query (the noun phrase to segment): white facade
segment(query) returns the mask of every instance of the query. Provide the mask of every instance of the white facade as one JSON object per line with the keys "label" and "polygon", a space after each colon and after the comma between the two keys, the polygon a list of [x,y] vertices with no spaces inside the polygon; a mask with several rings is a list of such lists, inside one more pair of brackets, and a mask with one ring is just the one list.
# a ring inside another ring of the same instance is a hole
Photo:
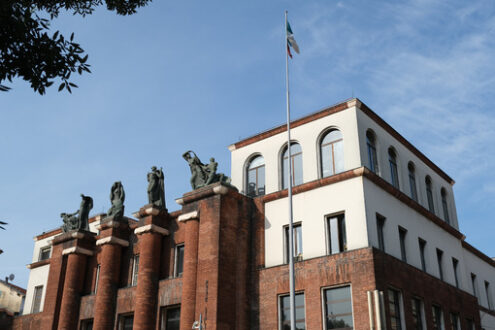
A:
{"label": "white facade", "polygon": [[[406,262],[422,270],[419,239],[425,240],[424,257],[426,272],[440,279],[440,271],[437,256],[437,249],[442,251],[442,275],[444,281],[473,295],[471,273],[476,274],[478,290],[477,294],[480,306],[493,310],[494,306],[488,306],[484,281],[490,282],[492,305],[495,297],[495,267],[465,249],[462,240],[457,237],[364,176],[359,176],[293,194],[294,223],[301,223],[302,239],[302,258],[307,259],[328,254],[328,238],[329,232],[325,226],[326,216],[341,212],[345,214],[347,250],[373,246],[379,248],[377,214],[386,218],[383,228],[385,252],[399,259],[403,259],[399,233],[399,226],[407,231],[404,242]],[[324,116],[312,115],[293,122],[294,128],[290,130],[292,140],[300,144],[302,151],[303,185],[321,179],[320,144],[322,135],[332,129],[338,129],[343,135],[344,171],[363,171],[362,167],[370,168],[367,140],[367,133],[370,129],[374,135],[378,167],[377,174],[388,182],[392,183],[392,172],[390,167],[388,150],[392,147],[396,155],[398,190],[412,198],[408,166],[409,162],[413,162],[418,204],[429,210],[425,178],[430,177],[435,215],[446,222],[441,190],[444,189],[449,223],[456,231],[459,227],[452,186],[454,182],[380,118],[368,110],[361,109],[361,101],[354,99],[347,102],[347,108]],[[287,143],[287,132],[280,129],[272,132],[265,132],[259,138],[253,137],[230,146],[232,162],[232,183],[244,194],[247,190],[247,171],[250,160],[257,155],[263,155],[265,162],[265,195],[282,190],[282,153]],[[265,204],[265,267],[286,263],[284,227],[288,225],[288,201],[286,197],[269,199]],[[495,316],[482,312],[482,326],[495,328]],[[455,280],[453,257],[457,260],[457,285]]]}

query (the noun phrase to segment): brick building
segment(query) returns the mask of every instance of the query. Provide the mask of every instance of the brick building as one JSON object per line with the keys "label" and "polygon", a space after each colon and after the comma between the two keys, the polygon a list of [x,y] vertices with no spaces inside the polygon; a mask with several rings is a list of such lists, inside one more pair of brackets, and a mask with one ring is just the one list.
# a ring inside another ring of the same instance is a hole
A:
{"label": "brick building", "polygon": [[291,142],[294,188],[294,231],[288,233],[287,180],[284,170],[288,163],[285,125],[277,127],[231,145],[233,188],[217,183],[185,194],[176,200],[182,209],[171,213],[145,205],[124,224],[98,215],[90,219],[90,232],[61,233],[58,229],[36,237],[24,315],[14,319],[13,329],[189,329],[201,317],[204,329],[288,329],[288,235],[293,235],[295,244],[296,322],[298,329],[495,329],[494,287],[495,283],[495,261],[466,242],[459,230],[451,178],[358,99],[352,99],[294,121]]}

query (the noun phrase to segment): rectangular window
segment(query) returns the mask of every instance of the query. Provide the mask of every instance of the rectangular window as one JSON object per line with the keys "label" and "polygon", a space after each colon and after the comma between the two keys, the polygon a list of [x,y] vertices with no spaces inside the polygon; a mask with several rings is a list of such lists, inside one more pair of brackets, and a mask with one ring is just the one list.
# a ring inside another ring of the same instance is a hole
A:
{"label": "rectangular window", "polygon": [[[290,323],[291,319],[290,310],[290,299],[288,295],[286,296],[280,296],[280,304],[279,315],[280,319],[279,324],[279,330],[290,330]],[[305,310],[304,293],[297,293],[295,296],[295,309],[296,319],[295,321],[297,330],[306,330],[305,319]]]}
{"label": "rectangular window", "polygon": [[34,288],[34,292],[33,299],[32,308],[31,312],[33,313],[37,313],[41,311],[41,302],[43,291],[43,285],[39,285],[41,286],[37,286]]}
{"label": "rectangular window", "polygon": [[450,313],[451,325],[451,330],[460,330],[459,315],[456,313]]}
{"label": "rectangular window", "polygon": [[177,277],[181,277],[183,273],[184,261],[184,244],[180,244],[182,245],[177,245],[175,249],[175,257],[174,276]]}
{"label": "rectangular window", "polygon": [[443,251],[437,248],[436,252],[437,256],[438,267],[439,271],[439,277],[442,281],[443,279],[443,260],[442,262],[443,256]]}
{"label": "rectangular window", "polygon": [[485,281],[485,288],[487,299],[488,305],[488,307],[491,311],[494,308],[491,294],[490,283],[487,281]]}
{"label": "rectangular window", "polygon": [[137,285],[139,266],[139,254],[135,254],[133,258],[133,263],[131,281],[131,286],[135,286]]}
{"label": "rectangular window", "polygon": [[391,183],[395,188],[399,189],[399,179],[398,175],[397,164],[395,159],[389,159],[390,168],[391,174]]}
{"label": "rectangular window", "polygon": [[180,328],[180,306],[176,306],[172,307],[166,307],[161,309],[161,326],[160,330],[179,330]]}
{"label": "rectangular window", "polygon": [[421,300],[417,298],[412,298],[411,303],[412,307],[413,325],[414,329],[418,330],[422,330],[425,328],[423,324],[423,314],[424,316],[423,308],[423,304]]}
{"label": "rectangular window", "polygon": [[98,287],[99,278],[101,265],[99,264],[98,263],[96,270],[95,282],[94,287],[93,293],[96,294]]}
{"label": "rectangular window", "polygon": [[39,260],[39,261],[46,260],[50,258],[51,248],[49,245],[48,247],[44,247],[40,249]]}
{"label": "rectangular window", "polygon": [[385,251],[384,229],[386,218],[382,216],[377,213],[376,216],[377,229],[378,241],[378,246],[380,250]]}
{"label": "rectangular window", "polygon": [[417,191],[416,185],[415,176],[414,172],[409,171],[409,175],[410,191],[411,197],[414,201],[418,202]]}
{"label": "rectangular window", "polygon": [[456,287],[459,288],[459,283],[458,264],[458,260],[456,258],[452,258],[452,262],[454,274],[455,282]]}
{"label": "rectangular window", "polygon": [[81,321],[81,325],[80,330],[92,330],[93,328],[93,319],[86,319]]}
{"label": "rectangular window", "polygon": [[472,290],[474,296],[479,299],[478,294],[477,282],[476,275],[473,273],[471,273]]}
{"label": "rectangular window", "polygon": [[399,226],[399,237],[400,241],[401,257],[402,261],[407,262],[406,245],[406,237],[407,231],[406,229]]}
{"label": "rectangular window", "polygon": [[[294,224],[293,227],[293,234],[294,254],[294,258],[296,258],[296,260],[302,259],[303,254],[302,237],[302,228],[300,223],[298,224]],[[289,263],[290,248],[289,243],[289,226],[285,226],[284,228],[285,238],[285,263]]]}
{"label": "rectangular window", "polygon": [[426,272],[426,260],[425,255],[426,245],[426,241],[420,238],[418,238],[419,249],[420,253],[421,265],[423,271]]}
{"label": "rectangular window", "polygon": [[391,329],[394,330],[400,330],[402,329],[402,325],[400,299],[401,299],[400,295],[401,295],[399,291],[393,289],[389,289],[388,292],[389,311],[390,315]]}
{"label": "rectangular window", "polygon": [[324,305],[325,319],[324,321],[326,330],[333,329],[347,329],[345,330],[353,329],[353,316],[351,296],[351,290],[350,286],[343,286],[345,287],[333,288],[324,290]]}
{"label": "rectangular window", "polygon": [[433,330],[444,330],[443,314],[441,309],[440,307],[436,305],[432,305],[433,328]]}
{"label": "rectangular window", "polygon": [[328,254],[334,254],[339,253],[347,250],[346,232],[345,219],[344,213],[327,217],[327,236],[328,240],[327,244]]}
{"label": "rectangular window", "polygon": [[128,314],[126,315],[121,315],[119,319],[119,325],[118,329],[121,330],[132,330],[133,328],[133,314]]}
{"label": "rectangular window", "polygon": [[467,318],[466,321],[467,326],[467,330],[475,330],[475,326],[474,321],[473,319]]}

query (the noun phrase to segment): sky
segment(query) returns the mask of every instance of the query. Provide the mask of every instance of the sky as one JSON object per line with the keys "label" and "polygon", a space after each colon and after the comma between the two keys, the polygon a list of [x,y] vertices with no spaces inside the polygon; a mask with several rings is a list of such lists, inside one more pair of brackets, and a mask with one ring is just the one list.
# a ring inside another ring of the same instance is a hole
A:
{"label": "sky", "polygon": [[297,118],[352,97],[358,97],[456,181],[454,188],[460,229],[470,243],[491,257],[495,257],[493,203],[495,199],[495,115],[495,4],[492,0],[456,1],[413,0],[367,1],[350,0],[264,1],[174,1],[156,0],[132,16],[122,17],[101,7],[93,14],[84,18],[65,14],[53,21],[51,29],[69,36],[71,32],[89,55],[92,73],[73,77],[79,87],[71,94],[57,91],[57,82],[43,97],[34,93],[26,82],[17,78],[9,92],[0,94],[0,151],[3,156],[0,168],[0,219],[9,223],[6,231],[0,231],[0,279],[14,273],[16,285],[27,286],[28,272],[26,265],[31,262],[34,236],[62,225],[59,213],[77,211],[81,192],[94,198],[93,214],[106,212],[110,206],[109,195],[112,182],[122,181],[126,194],[126,215],[130,215],[148,202],[146,174],[152,166],[164,167],[167,208],[171,211],[180,209],[174,200],[190,190],[188,166],[181,156],[184,151],[193,149],[204,162],[214,156],[219,163],[219,171],[230,174],[230,153],[227,146],[241,139],[283,123],[285,119],[285,75],[284,10],[288,10],[291,27],[302,52],[290,62],[292,118]]}

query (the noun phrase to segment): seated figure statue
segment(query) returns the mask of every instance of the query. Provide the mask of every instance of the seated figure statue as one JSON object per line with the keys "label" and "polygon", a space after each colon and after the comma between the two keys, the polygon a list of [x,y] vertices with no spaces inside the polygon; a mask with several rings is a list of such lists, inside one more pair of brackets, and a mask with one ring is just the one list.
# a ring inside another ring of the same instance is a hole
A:
{"label": "seated figure statue", "polygon": [[89,226],[88,219],[90,210],[93,208],[93,200],[91,197],[81,194],[82,199],[79,210],[73,213],[60,213],[64,223],[61,228],[64,233],[74,230],[84,230],[89,231]]}

